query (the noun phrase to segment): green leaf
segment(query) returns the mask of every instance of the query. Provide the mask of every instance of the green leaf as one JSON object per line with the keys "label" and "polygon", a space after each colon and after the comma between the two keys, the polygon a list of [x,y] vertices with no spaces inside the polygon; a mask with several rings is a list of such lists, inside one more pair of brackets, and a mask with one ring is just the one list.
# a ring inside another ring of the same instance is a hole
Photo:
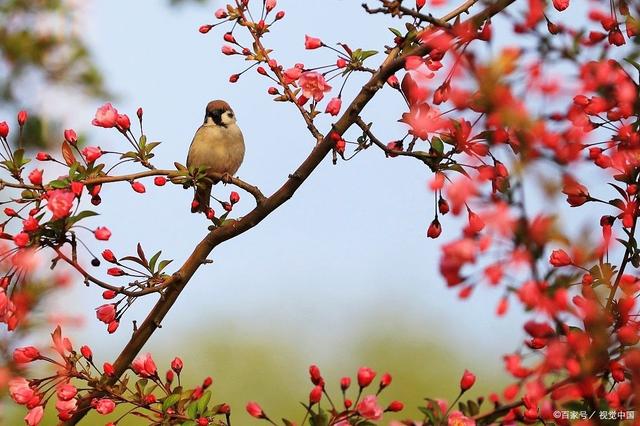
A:
{"label": "green leaf", "polygon": [[164,260],[159,263],[157,273],[159,273],[163,271],[173,260]]}
{"label": "green leaf", "polygon": [[212,395],[211,392],[212,391],[208,391],[203,394],[203,395],[197,402],[197,412],[200,414],[204,413],[206,410]]}
{"label": "green leaf", "polygon": [[149,270],[154,273],[155,265],[159,257],[161,255],[162,251],[158,251],[158,252],[154,254],[151,258],[149,262]]}
{"label": "green leaf", "polygon": [[172,407],[174,405],[181,399],[181,395],[178,393],[174,393],[165,398],[162,404],[162,412],[166,412],[168,408]]}
{"label": "green leaf", "polygon": [[196,403],[192,403],[187,407],[186,414],[189,418],[194,419],[197,417],[197,410],[198,408]]}
{"label": "green leaf", "polygon": [[49,186],[55,189],[60,189],[67,188],[69,184],[67,181],[63,180],[54,180],[49,183]]}
{"label": "green leaf", "polygon": [[402,33],[398,30],[394,28],[390,27],[388,29],[397,37],[403,38],[401,37],[403,37]]}
{"label": "green leaf", "polygon": [[444,145],[442,141],[443,140],[438,137],[433,137],[431,140],[431,146],[434,150],[440,154],[444,153]]}
{"label": "green leaf", "polygon": [[378,51],[374,50],[369,50],[367,51],[362,51],[361,54],[361,61],[363,61],[370,57],[374,56],[374,55],[378,54]]}
{"label": "green leaf", "polygon": [[67,225],[72,225],[83,219],[94,216],[98,215],[99,214],[93,211],[86,210],[81,212],[74,216],[70,217],[67,221]]}

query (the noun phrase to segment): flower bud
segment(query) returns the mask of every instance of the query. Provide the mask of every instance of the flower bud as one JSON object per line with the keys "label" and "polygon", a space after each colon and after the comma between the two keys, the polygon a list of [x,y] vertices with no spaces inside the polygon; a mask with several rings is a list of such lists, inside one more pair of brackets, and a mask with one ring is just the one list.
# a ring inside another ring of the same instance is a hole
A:
{"label": "flower bud", "polygon": [[358,371],[357,375],[358,383],[360,388],[364,388],[370,385],[376,375],[375,371],[367,367],[361,367]]}
{"label": "flower bud", "polygon": [[476,380],[476,376],[472,373],[469,371],[465,369],[465,370],[461,379],[460,384],[460,388],[462,392],[464,392],[471,388],[474,384]]}
{"label": "flower bud", "polygon": [[25,123],[28,117],[28,115],[26,111],[23,110],[19,111],[17,118],[18,122],[18,123],[20,127],[24,126]]}

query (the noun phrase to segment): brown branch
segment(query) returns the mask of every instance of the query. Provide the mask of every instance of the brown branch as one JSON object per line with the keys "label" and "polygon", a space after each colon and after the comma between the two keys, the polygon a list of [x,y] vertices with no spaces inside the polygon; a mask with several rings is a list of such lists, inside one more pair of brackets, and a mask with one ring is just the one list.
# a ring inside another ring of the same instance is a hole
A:
{"label": "brown branch", "polygon": [[[276,192],[267,198],[241,219],[228,221],[230,222],[209,232],[197,246],[182,266],[167,282],[167,288],[163,298],[157,302],[120,354],[114,363],[115,374],[107,380],[107,385],[114,385],[126,371],[134,359],[161,323],[199,267],[204,263],[213,249],[222,243],[251,229],[257,225],[271,213],[292,197],[298,189],[334,148],[335,144],[331,137],[325,136],[313,149],[309,155]],[[355,122],[364,108],[374,96],[384,85],[388,78],[403,67],[405,57],[422,51],[424,56],[429,51],[427,47],[420,46],[398,58],[401,49],[395,48],[391,50],[379,69],[362,88],[333,127],[333,131],[342,136]],[[63,424],[68,426],[77,424],[87,413],[92,399],[99,396],[100,392],[94,392],[80,400],[78,412]],[[490,11],[480,12],[489,17],[499,12],[494,5],[489,7]],[[498,2],[506,7],[516,0],[502,0]]]}
{"label": "brown branch", "polygon": [[385,14],[390,14],[395,17],[396,16],[400,18],[404,16],[410,16],[422,21],[427,22],[435,26],[445,28],[449,28],[452,26],[445,20],[437,18],[430,14],[427,15],[401,5],[402,2],[397,0],[392,1],[386,0],[382,0],[383,6],[375,9],[369,7],[367,3],[363,3],[362,6],[368,14],[376,14],[380,13]]}

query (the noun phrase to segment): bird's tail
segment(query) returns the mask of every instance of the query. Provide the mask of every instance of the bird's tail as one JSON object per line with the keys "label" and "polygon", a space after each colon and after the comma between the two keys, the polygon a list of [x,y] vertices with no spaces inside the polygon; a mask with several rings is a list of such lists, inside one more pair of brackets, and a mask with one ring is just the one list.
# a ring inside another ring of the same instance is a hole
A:
{"label": "bird's tail", "polygon": [[208,185],[203,188],[198,187],[196,190],[194,200],[191,207],[191,212],[194,213],[198,212],[202,212],[206,214],[210,206],[210,198],[212,186]]}

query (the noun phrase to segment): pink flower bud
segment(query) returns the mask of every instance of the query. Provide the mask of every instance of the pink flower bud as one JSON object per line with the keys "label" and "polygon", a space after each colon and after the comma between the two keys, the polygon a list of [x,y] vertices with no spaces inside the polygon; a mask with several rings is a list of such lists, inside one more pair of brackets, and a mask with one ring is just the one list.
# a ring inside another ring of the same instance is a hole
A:
{"label": "pink flower bud", "polygon": [[306,35],[305,36],[305,48],[309,50],[316,49],[323,46],[323,42],[318,38],[313,37]]}
{"label": "pink flower bud", "polygon": [[20,364],[29,363],[40,358],[40,354],[38,349],[32,346],[26,346],[28,347],[23,347],[15,349],[13,354],[13,358],[16,363]]}
{"label": "pink flower bud", "polygon": [[131,186],[134,191],[138,193],[145,193],[146,191],[146,189],[144,185],[140,182],[139,182],[136,181],[131,183]]}
{"label": "pink flower bud", "polygon": [[37,185],[38,186],[42,185],[43,171],[44,170],[34,169],[28,176],[29,180],[33,185]]}
{"label": "pink flower bud", "polygon": [[465,370],[461,379],[460,384],[460,388],[462,392],[464,392],[471,388],[474,384],[476,380],[476,376],[472,373],[469,371],[465,369]]}
{"label": "pink flower bud", "polygon": [[27,121],[28,115],[26,111],[23,110],[19,111],[19,112],[17,117],[18,123],[20,127],[24,126],[25,122]]}
{"label": "pink flower bud", "polygon": [[404,406],[405,405],[401,402],[396,400],[391,402],[385,411],[392,412],[398,412],[403,410]]}
{"label": "pink flower bud", "polygon": [[441,234],[442,230],[441,226],[437,218],[436,217],[431,223],[428,229],[427,234],[428,237],[434,239],[438,238]]}
{"label": "pink flower bud", "polygon": [[99,227],[95,229],[94,234],[95,238],[102,241],[106,241],[110,239],[111,233],[109,229],[105,227]]}
{"label": "pink flower bud", "polygon": [[64,132],[64,137],[67,142],[73,145],[75,145],[76,144],[78,139],[77,136],[76,132],[72,129],[66,129]]}
{"label": "pink flower bud", "polygon": [[129,130],[131,125],[129,117],[125,114],[118,114],[116,122],[118,127],[124,132],[125,131]]}
{"label": "pink flower bud", "polygon": [[335,116],[339,113],[341,108],[342,102],[340,97],[336,97],[331,99],[326,108],[325,113],[327,113],[333,116]]}
{"label": "pink flower bud", "polygon": [[277,4],[276,0],[266,0],[265,5],[265,6],[267,13],[268,13],[273,10],[276,6]]}
{"label": "pink flower bud", "polygon": [[568,266],[572,264],[571,258],[563,249],[553,250],[549,260],[550,264],[555,267],[559,267]]}
{"label": "pink flower bud", "polygon": [[90,146],[83,149],[82,153],[88,163],[91,163],[95,161],[102,156],[102,152],[100,147],[96,147]]}
{"label": "pink flower bud", "polygon": [[118,293],[112,290],[105,290],[102,294],[103,299],[108,300],[110,300],[116,297]]}
{"label": "pink flower bud", "polygon": [[107,324],[115,320],[116,316],[116,304],[104,304],[96,309],[96,315],[97,319],[106,324]]}
{"label": "pink flower bud", "polygon": [[80,349],[80,351],[83,357],[88,360],[91,361],[92,359],[92,352],[89,346],[83,345]]}
{"label": "pink flower bud", "polygon": [[5,138],[8,136],[9,132],[9,127],[6,121],[2,121],[1,123],[0,121],[0,137]]}
{"label": "pink flower bud", "polygon": [[311,391],[309,395],[309,401],[310,405],[312,405],[320,402],[322,395],[323,391],[323,387],[320,385],[316,385]]}
{"label": "pink flower bud", "polygon": [[113,268],[109,268],[107,271],[108,275],[112,276],[116,276],[116,277],[125,275],[125,273],[121,268],[117,268],[115,267]]}
{"label": "pink flower bud", "polygon": [[364,388],[370,385],[376,375],[375,371],[367,367],[361,367],[358,371],[357,375],[358,383],[360,388]]}
{"label": "pink flower bud", "polygon": [[215,15],[216,18],[221,19],[227,18],[228,16],[227,11],[226,13],[225,9],[219,8],[221,9],[216,10]]}
{"label": "pink flower bud", "polygon": [[113,376],[115,373],[115,369],[111,363],[105,362],[103,365],[103,369],[104,373],[108,376]]}
{"label": "pink flower bud", "polygon": [[349,377],[342,377],[340,381],[340,386],[343,391],[347,390],[350,387],[351,383],[351,378]]}
{"label": "pink flower bud", "polygon": [[265,418],[265,415],[260,405],[255,402],[248,402],[246,406],[246,411],[253,417],[258,419]]}
{"label": "pink flower bud", "polygon": [[285,12],[284,11],[280,11],[276,13],[275,20],[280,20],[284,18],[285,14]]}
{"label": "pink flower bud", "polygon": [[235,204],[239,202],[240,200],[240,196],[237,191],[232,191],[229,199],[231,204]]}
{"label": "pink flower bud", "polygon": [[166,184],[167,180],[165,177],[161,176],[158,176],[154,178],[154,184],[157,186],[163,186]]}
{"label": "pink flower bud", "polygon": [[205,34],[209,32],[213,27],[213,25],[201,25],[199,28],[199,32],[203,34]]}
{"label": "pink flower bud", "polygon": [[389,373],[385,373],[382,377],[379,385],[380,389],[383,389],[390,385],[391,381],[392,381],[392,377]]}
{"label": "pink flower bud", "polygon": [[183,362],[180,357],[175,357],[171,363],[171,367],[177,374],[181,374],[180,373],[183,368]]}
{"label": "pink flower bud", "polygon": [[105,249],[102,253],[102,256],[105,261],[112,263],[116,263],[117,260],[113,252],[109,249]]}
{"label": "pink flower bud", "polygon": [[238,74],[232,74],[229,78],[229,82],[234,83],[238,81],[240,77],[240,75]]}

